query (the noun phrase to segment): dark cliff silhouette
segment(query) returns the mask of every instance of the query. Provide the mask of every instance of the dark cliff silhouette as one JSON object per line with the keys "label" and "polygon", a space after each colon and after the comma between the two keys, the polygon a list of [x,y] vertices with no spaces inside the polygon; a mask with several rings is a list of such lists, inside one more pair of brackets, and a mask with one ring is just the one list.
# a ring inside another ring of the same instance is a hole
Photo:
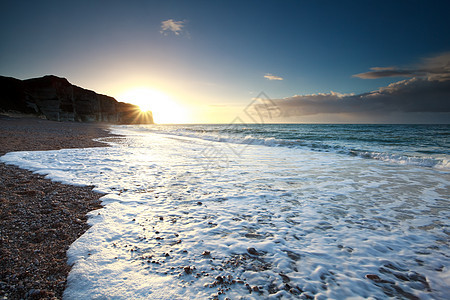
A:
{"label": "dark cliff silhouette", "polygon": [[60,121],[91,122],[101,122],[119,124],[153,124],[153,117],[151,112],[141,112],[138,106],[127,103],[119,102],[112,97],[95,93],[94,91],[89,90],[73,85],[66,79],[51,75],[42,77],[24,80],[20,80],[15,78],[0,76],[0,111],[6,112],[11,111],[42,116],[49,120]]}

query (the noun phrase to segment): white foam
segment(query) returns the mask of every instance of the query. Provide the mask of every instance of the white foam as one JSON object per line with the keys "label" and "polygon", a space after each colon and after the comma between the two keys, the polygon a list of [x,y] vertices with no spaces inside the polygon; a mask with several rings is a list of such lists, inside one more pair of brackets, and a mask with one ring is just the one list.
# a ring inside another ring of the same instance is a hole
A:
{"label": "white foam", "polygon": [[[89,214],[92,227],[72,245],[69,251],[69,262],[74,264],[64,296],[68,299],[91,299],[102,298],[125,299],[205,299],[214,295],[234,299],[243,296],[247,299],[284,298],[299,298],[293,292],[323,298],[385,298],[390,291],[396,295],[414,295],[422,299],[443,298],[448,294],[449,276],[448,220],[450,216],[448,193],[450,178],[448,173],[408,166],[381,164],[376,161],[332,153],[311,152],[306,150],[213,142],[201,139],[154,134],[126,127],[114,129],[116,133],[127,134],[126,138],[105,138],[113,147],[50,151],[9,153],[0,159],[46,175],[51,179],[73,184],[95,185],[98,190],[109,194],[102,198],[105,207]],[[229,275],[241,279],[252,286],[262,286],[262,293],[248,291],[245,285],[238,283],[223,287],[228,289],[224,295],[217,295],[218,286],[209,287],[216,277]],[[366,278],[367,274],[377,274],[384,282],[376,282]],[[196,267],[190,275],[183,270],[185,266]],[[247,248],[255,248],[259,256],[249,254]],[[420,281],[423,275],[431,290]],[[210,251],[210,256],[201,255],[205,251]]]}
{"label": "white foam", "polygon": [[[417,148],[413,151],[405,151],[409,147],[403,146],[402,150],[395,146],[380,145],[375,142],[372,144],[364,142],[353,142],[336,140],[316,141],[307,139],[303,141],[301,133],[296,139],[288,138],[276,138],[269,135],[278,135],[274,131],[264,132],[270,136],[251,134],[252,129],[240,127],[235,125],[223,126],[212,126],[213,130],[204,126],[164,126],[142,125],[129,130],[126,125],[117,125],[113,127],[113,131],[121,132],[129,135],[140,134],[148,132],[170,136],[193,138],[225,143],[243,145],[234,148],[244,148],[248,145],[261,145],[273,147],[291,147],[319,151],[332,152],[393,163],[397,164],[433,168],[444,171],[450,171],[450,166],[448,154],[425,154],[417,152]],[[371,150],[363,150],[365,147],[372,148]],[[440,147],[437,151],[444,151]]]}

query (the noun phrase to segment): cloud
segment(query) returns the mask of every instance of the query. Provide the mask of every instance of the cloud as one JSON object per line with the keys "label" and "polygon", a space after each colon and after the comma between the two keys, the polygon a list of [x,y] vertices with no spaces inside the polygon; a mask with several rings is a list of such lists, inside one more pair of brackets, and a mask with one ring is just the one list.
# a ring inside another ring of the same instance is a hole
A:
{"label": "cloud", "polygon": [[373,70],[368,72],[353,75],[353,77],[357,77],[363,79],[374,79],[388,77],[412,77],[416,75],[414,71],[404,70],[399,70],[395,68],[391,67],[384,68],[382,67],[375,67],[370,69]]}
{"label": "cloud", "polygon": [[371,68],[371,71],[357,74],[352,76],[364,79],[373,79],[389,77],[426,77],[433,80],[450,80],[450,52],[446,52],[435,56],[423,59],[421,63],[417,64],[416,68],[406,69],[402,69],[395,67],[375,67]]}
{"label": "cloud", "polygon": [[268,79],[269,80],[283,80],[284,78],[279,76],[273,75],[269,73],[268,72],[265,76],[264,74],[264,78]]}
{"label": "cloud", "polygon": [[172,32],[176,35],[180,35],[182,32],[185,25],[185,21],[174,21],[173,19],[169,19],[165,21],[162,21],[161,24],[161,29],[160,33],[166,35]]}
{"label": "cloud", "polygon": [[[440,80],[425,78],[413,78],[394,83],[371,92],[356,95],[352,94],[342,94],[333,92],[308,95],[297,95],[282,99],[275,99],[271,101],[281,110],[284,118],[299,117],[309,116],[323,114],[330,114],[335,116],[344,114],[351,119],[357,117],[368,122],[373,122],[380,118],[385,119],[387,114],[393,117],[389,120],[394,123],[396,114],[409,114],[426,113],[430,116],[440,114],[441,118],[443,113],[450,117],[450,80]],[[333,117],[328,121],[333,122]]]}
{"label": "cloud", "polygon": [[[450,119],[450,52],[424,59],[415,68],[407,69],[401,69],[394,66],[386,67],[373,67],[370,72],[353,75],[360,78],[368,79],[399,76],[411,78],[399,81],[370,92],[359,94],[343,94],[334,92],[305,95],[295,95],[287,98],[270,100],[272,110],[275,108],[280,111],[280,118],[272,121],[281,122],[304,122],[347,123],[351,122],[364,123],[449,123]],[[263,105],[257,104],[255,108],[260,114],[268,109]],[[273,114],[269,110],[266,115]],[[274,76],[268,73],[265,77],[269,76]]]}

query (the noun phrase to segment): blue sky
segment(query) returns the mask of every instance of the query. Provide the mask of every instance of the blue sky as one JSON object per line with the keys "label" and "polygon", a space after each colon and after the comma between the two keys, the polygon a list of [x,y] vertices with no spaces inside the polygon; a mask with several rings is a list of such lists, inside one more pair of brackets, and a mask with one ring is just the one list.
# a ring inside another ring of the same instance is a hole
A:
{"label": "blue sky", "polygon": [[[31,4],[20,1],[2,1],[0,5],[1,38],[0,53],[0,74],[23,79],[51,74],[65,77],[72,83],[120,99],[120,95],[136,86],[145,86],[165,93],[191,113],[190,122],[227,122],[241,111],[259,92],[264,91],[270,98],[275,99],[322,93],[360,94],[374,91],[391,83],[411,79],[411,76],[395,77],[378,76],[374,79],[363,79],[352,75],[368,72],[375,67],[386,67],[411,70],[416,69],[426,61],[450,51],[450,24],[448,20],[449,1],[127,1],[78,1],[74,2],[50,1],[37,1]],[[266,75],[278,76],[284,80],[268,80]],[[316,121],[310,115],[307,121]],[[339,121],[345,120],[345,116],[340,116]]]}

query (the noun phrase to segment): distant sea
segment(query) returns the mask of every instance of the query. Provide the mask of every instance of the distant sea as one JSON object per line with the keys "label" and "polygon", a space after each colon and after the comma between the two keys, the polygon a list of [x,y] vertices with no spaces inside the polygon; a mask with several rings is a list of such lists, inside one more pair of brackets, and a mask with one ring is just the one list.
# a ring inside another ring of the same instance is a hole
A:
{"label": "distant sea", "polygon": [[112,147],[9,153],[0,159],[37,172],[64,183],[96,186],[96,190],[107,194],[102,198],[105,208],[89,213],[91,228],[70,247],[69,263],[74,264],[64,296],[68,299],[215,299],[280,299],[315,298],[320,299],[366,298],[445,299],[450,293],[450,221],[450,125],[316,125],[282,124],[248,125],[172,125],[112,126],[111,131],[122,136],[99,139]]}
{"label": "distant sea", "polygon": [[261,145],[273,147],[285,147],[303,149],[314,151],[331,152],[407,165],[411,165],[450,170],[450,125],[326,125],[304,124],[274,124],[256,125],[248,124],[244,125],[216,125],[162,126],[144,129],[155,132],[199,138],[207,140],[240,144]]}

